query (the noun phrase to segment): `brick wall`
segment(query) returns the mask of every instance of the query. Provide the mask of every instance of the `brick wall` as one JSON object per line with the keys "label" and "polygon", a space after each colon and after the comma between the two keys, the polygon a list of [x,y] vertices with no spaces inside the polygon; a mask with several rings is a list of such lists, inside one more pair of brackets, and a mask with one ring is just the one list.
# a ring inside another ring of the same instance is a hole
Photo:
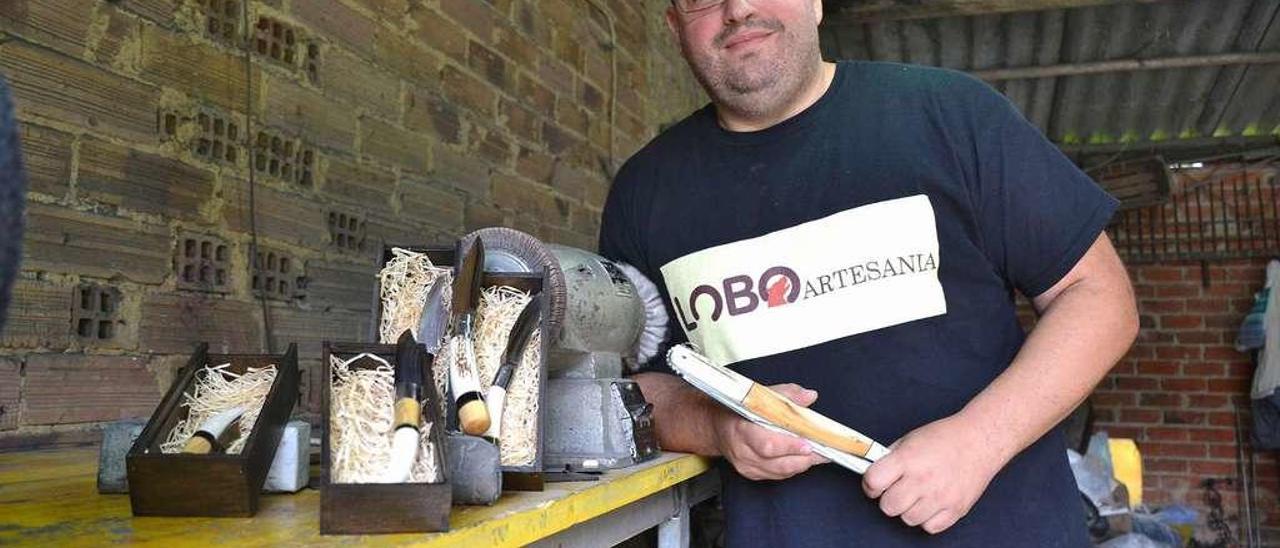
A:
{"label": "brick wall", "polygon": [[[148,413],[195,341],[208,341],[218,350],[257,351],[267,343],[258,291],[265,290],[275,343],[300,342],[304,365],[313,376],[321,340],[361,338],[368,330],[375,259],[384,242],[441,243],[479,227],[506,224],[558,243],[593,248],[611,172],[660,128],[706,101],[666,35],[661,4],[620,0],[0,0],[0,71],[12,84],[31,181],[25,261],[6,329],[0,336],[0,448],[94,439],[93,423]],[[255,202],[261,272],[252,272],[250,193]],[[245,8],[254,58],[247,67],[244,56]]]}
{"label": "brick wall", "polygon": [[[1114,437],[1135,438],[1144,458],[1144,502],[1155,505],[1185,503],[1205,512],[1203,481],[1207,479],[1239,479],[1236,419],[1250,432],[1249,395],[1254,368],[1250,356],[1234,349],[1238,328],[1253,302],[1253,294],[1264,285],[1266,257],[1189,261],[1164,260],[1140,262],[1127,257],[1138,301],[1142,329],[1134,346],[1092,395],[1097,429],[1105,429]],[[1255,196],[1262,191],[1274,213],[1277,188],[1274,170],[1255,171],[1246,178],[1237,173],[1223,177],[1207,170],[1178,177],[1173,189],[1176,194],[1214,184],[1214,200],[1205,202],[1203,216],[1187,203],[1166,204],[1162,215],[1146,216],[1147,222],[1167,222],[1181,245],[1145,246],[1146,251],[1188,249],[1187,242],[1201,243],[1228,234],[1232,242],[1274,240],[1280,223],[1252,224],[1203,223],[1212,218],[1237,219],[1258,213],[1243,206],[1224,215],[1223,204],[1248,203],[1232,193]],[[1280,479],[1274,452],[1256,451],[1257,506],[1272,537],[1280,528]],[[1219,485],[1223,507],[1232,522],[1233,531],[1239,531],[1235,518],[1241,513],[1235,484]],[[1219,245],[1220,252],[1241,255],[1241,247]]]}

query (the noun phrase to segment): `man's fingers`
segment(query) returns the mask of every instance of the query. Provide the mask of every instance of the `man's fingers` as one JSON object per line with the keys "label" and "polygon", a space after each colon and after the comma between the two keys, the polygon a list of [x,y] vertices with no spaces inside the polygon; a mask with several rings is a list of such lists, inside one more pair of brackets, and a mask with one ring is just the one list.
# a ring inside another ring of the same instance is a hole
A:
{"label": "man's fingers", "polygon": [[901,514],[902,521],[909,526],[915,527],[923,524],[939,512],[935,504],[921,498],[914,503],[911,507]]}
{"label": "man's fingers", "polygon": [[878,498],[903,475],[903,469],[895,455],[892,452],[871,465],[864,474],[862,484],[865,493],[871,498]]}
{"label": "man's fingers", "polygon": [[751,444],[755,452],[762,458],[777,458],[793,456],[801,456],[808,457],[813,453],[812,448],[803,439],[789,435],[773,433],[766,430],[757,442]]}
{"label": "man's fingers", "polygon": [[788,478],[806,471],[815,464],[814,459],[807,456],[789,456],[780,458],[763,460],[755,463],[747,463],[740,467],[735,463],[735,467],[741,475],[752,480],[779,480]]}
{"label": "man's fingers", "polygon": [[884,492],[880,499],[879,505],[881,509],[887,516],[894,517],[902,515],[920,500],[918,491],[910,490],[897,487]]}
{"label": "man's fingers", "polygon": [[791,383],[772,385],[770,388],[786,397],[798,405],[803,407],[807,407],[814,403],[818,397],[818,393],[814,390],[805,388],[797,384]]}
{"label": "man's fingers", "polygon": [[774,431],[748,421],[743,421],[739,431],[744,445],[761,458],[775,458],[787,456],[806,456],[812,454],[812,449],[807,442],[796,436]]}
{"label": "man's fingers", "polygon": [[949,528],[956,523],[958,519],[953,511],[944,509],[940,511],[924,522],[922,529],[931,534],[937,534]]}

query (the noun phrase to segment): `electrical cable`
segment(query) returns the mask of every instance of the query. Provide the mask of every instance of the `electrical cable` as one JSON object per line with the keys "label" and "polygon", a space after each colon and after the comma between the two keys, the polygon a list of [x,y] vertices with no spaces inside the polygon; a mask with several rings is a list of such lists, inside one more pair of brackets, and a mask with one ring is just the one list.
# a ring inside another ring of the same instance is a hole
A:
{"label": "electrical cable", "polygon": [[[249,180],[248,184],[251,245],[248,264],[250,278],[256,271],[260,271],[256,203],[256,170],[254,164],[253,137],[253,121],[252,98],[253,94],[252,77],[252,37],[249,22],[249,2],[246,0],[242,5],[241,14],[243,33],[242,47],[244,52],[245,80],[245,114],[246,120],[245,143],[245,155],[249,163]],[[266,350],[270,354],[275,354],[275,343],[267,297],[267,291],[264,284],[257,293],[261,308]]]}

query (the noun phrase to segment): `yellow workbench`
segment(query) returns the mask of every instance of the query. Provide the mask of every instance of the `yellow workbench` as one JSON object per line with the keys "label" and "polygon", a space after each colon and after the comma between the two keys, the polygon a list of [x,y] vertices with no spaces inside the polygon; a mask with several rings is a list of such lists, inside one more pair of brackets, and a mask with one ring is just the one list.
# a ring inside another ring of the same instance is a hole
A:
{"label": "yellow workbench", "polygon": [[0,545],[15,543],[44,546],[100,545],[121,542],[174,546],[224,544],[236,546],[364,543],[395,545],[415,544],[464,547],[546,545],[605,546],[659,525],[661,546],[688,546],[688,506],[713,495],[718,485],[706,458],[666,452],[657,459],[628,469],[605,473],[599,481],[550,483],[543,492],[506,492],[494,507],[454,507],[448,533],[363,536],[319,536],[319,492],[309,489],[290,495],[263,495],[258,515],[252,518],[184,518],[132,517],[127,495],[99,495],[96,491],[97,449],[85,448],[0,454]]}

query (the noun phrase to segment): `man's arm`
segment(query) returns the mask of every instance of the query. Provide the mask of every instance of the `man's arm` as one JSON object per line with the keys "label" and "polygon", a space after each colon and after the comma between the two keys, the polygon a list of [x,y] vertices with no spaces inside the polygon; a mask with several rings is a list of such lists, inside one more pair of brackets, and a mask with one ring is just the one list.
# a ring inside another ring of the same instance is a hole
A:
{"label": "man's arm", "polygon": [[[665,449],[709,456],[725,456],[745,478],[756,480],[784,479],[804,471],[815,464],[827,461],[813,451],[809,445],[798,437],[773,432],[747,421],[722,406],[676,376],[663,373],[641,373],[631,377],[639,384],[646,399],[654,405],[655,425],[660,446]],[[772,387],[799,405],[807,407],[817,400],[817,393],[794,384],[780,384]]]}
{"label": "man's arm", "polygon": [[1042,316],[1009,367],[958,413],[915,430],[893,444],[893,452],[870,467],[862,482],[867,495],[880,500],[880,507],[888,516],[899,516],[908,524],[935,534],[950,527],[970,510],[996,473],[1017,454],[1041,437],[1079,405],[1132,344],[1138,330],[1137,314],[1128,274],[1104,232],[1064,278],[1032,301]]}

